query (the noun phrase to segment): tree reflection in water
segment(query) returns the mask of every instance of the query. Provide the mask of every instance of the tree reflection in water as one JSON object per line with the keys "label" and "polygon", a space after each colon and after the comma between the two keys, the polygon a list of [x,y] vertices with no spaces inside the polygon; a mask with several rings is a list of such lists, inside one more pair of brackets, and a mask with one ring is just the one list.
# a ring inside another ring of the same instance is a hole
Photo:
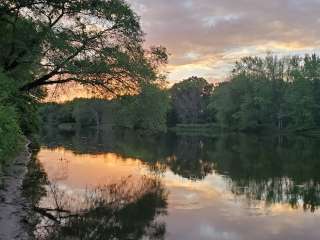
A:
{"label": "tree reflection in water", "polygon": [[145,136],[134,133],[122,132],[103,133],[105,132],[77,133],[73,135],[66,135],[55,132],[49,132],[43,136],[43,144],[50,148],[62,146],[78,154],[87,153],[93,153],[112,152],[125,157],[131,157],[141,159],[151,170],[164,172],[169,169],[174,173],[182,177],[199,182],[214,172],[224,177],[229,190],[236,196],[245,196],[249,204],[256,200],[263,201],[268,205],[278,203],[288,203],[294,208],[302,207],[306,211],[314,211],[320,206],[320,153],[319,149],[320,145],[319,139],[294,136],[278,137],[260,137],[253,135],[226,135],[207,138],[184,136],[176,136],[171,134],[160,136]]}
{"label": "tree reflection in water", "polygon": [[176,142],[173,153],[169,159],[166,164],[171,170],[174,173],[185,178],[196,181],[198,180],[202,180],[208,175],[213,173],[214,167],[214,162],[210,160],[205,158],[204,143],[202,139],[197,137],[181,137],[176,140]]}
{"label": "tree reflection in water", "polygon": [[37,233],[38,239],[122,239],[140,239],[145,236],[148,239],[163,239],[165,232],[165,224],[157,220],[157,217],[166,214],[167,202],[167,194],[163,186],[158,179],[143,177],[133,180],[129,177],[117,183],[99,187],[93,190],[87,190],[79,194],[66,191],[54,185],[50,185],[46,202],[48,206],[35,207],[36,212],[42,216],[42,222],[38,226]]}
{"label": "tree reflection in water", "polygon": [[255,200],[263,201],[268,205],[279,203],[285,203],[290,204],[292,208],[297,208],[302,207],[304,210],[313,212],[320,206],[320,178],[319,174],[320,166],[320,154],[318,150],[320,144],[319,139],[307,138],[295,136],[278,138],[278,137],[263,138],[254,136],[228,136],[230,137],[219,138],[215,145],[207,154],[215,159],[215,168],[218,173],[226,175],[226,180],[231,191],[238,196],[245,196],[250,203]]}

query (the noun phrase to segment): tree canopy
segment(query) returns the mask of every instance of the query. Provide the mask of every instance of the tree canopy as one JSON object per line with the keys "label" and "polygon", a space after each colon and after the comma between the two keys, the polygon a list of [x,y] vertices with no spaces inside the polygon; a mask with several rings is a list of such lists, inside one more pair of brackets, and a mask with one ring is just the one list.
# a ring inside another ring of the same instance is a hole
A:
{"label": "tree canopy", "polygon": [[[20,90],[29,91],[45,85],[75,82],[104,92],[121,93],[135,90],[141,81],[151,81],[157,79],[157,69],[158,65],[167,61],[167,55],[163,47],[153,47],[149,50],[144,50],[142,45],[144,40],[138,17],[126,2],[121,0],[85,0],[81,1],[75,0],[16,0],[10,1],[2,0],[0,7],[0,18],[1,30],[0,45],[1,51],[0,64],[7,75],[13,76],[18,83]],[[22,78],[27,71],[31,76]]]}
{"label": "tree canopy", "polygon": [[215,89],[210,101],[209,108],[215,111],[217,121],[222,125],[231,129],[244,130],[258,130],[266,127],[270,128],[304,130],[319,127],[319,111],[320,103],[319,99],[320,69],[320,60],[318,56],[314,55],[303,57],[297,57],[299,56],[279,58],[274,56],[267,56],[266,58],[252,57],[247,57],[236,63],[230,81],[224,83]]}

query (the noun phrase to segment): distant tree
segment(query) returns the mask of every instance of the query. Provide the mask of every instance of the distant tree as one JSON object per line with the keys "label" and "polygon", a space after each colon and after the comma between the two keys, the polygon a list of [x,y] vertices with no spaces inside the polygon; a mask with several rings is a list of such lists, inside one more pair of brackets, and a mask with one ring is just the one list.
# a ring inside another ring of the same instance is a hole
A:
{"label": "distant tree", "polygon": [[102,124],[111,124],[113,116],[112,117],[113,106],[112,108],[113,103],[111,101],[100,99],[77,99],[70,103],[72,110],[72,115],[75,122],[80,126],[95,126],[98,128],[100,128]]}
{"label": "distant tree", "polygon": [[309,81],[302,77],[302,78],[299,77],[294,80],[289,86],[287,90],[286,98],[286,102],[288,109],[287,109],[290,127],[302,130],[303,129],[307,129],[312,128],[316,126],[316,112],[317,108],[315,100],[313,94],[313,83]]}
{"label": "distant tree", "polygon": [[320,57],[315,54],[314,54],[310,56],[306,55],[302,61],[303,61],[303,68],[302,70],[306,79],[312,82],[312,94],[316,105],[314,107],[314,115],[317,126],[320,126]]}
{"label": "distant tree", "polygon": [[271,127],[280,129],[289,128],[299,130],[303,130],[313,128],[319,126],[319,116],[320,104],[319,99],[320,79],[320,59],[315,55],[303,57],[298,56],[283,58],[279,58],[272,56],[268,56],[264,58],[254,57],[247,57],[236,63],[229,82],[224,83],[216,88],[210,100],[209,109],[215,111],[218,122],[223,126],[236,130],[257,130],[266,127]]}
{"label": "distant tree", "polygon": [[191,77],[183,81],[175,84],[174,84],[170,91],[172,100],[173,110],[177,116],[179,122],[184,123],[195,123],[204,122],[205,118],[207,103],[209,97],[212,91],[213,87],[203,78]]}
{"label": "distant tree", "polygon": [[255,130],[265,126],[269,126],[273,124],[273,115],[272,86],[271,82],[263,78],[253,79],[243,74],[238,75],[233,77],[230,82],[223,83],[218,87],[215,90],[210,100],[209,109],[213,109],[216,113],[216,120],[223,126],[234,129],[249,130]]}
{"label": "distant tree", "polygon": [[231,82],[220,83],[219,87],[215,88],[213,94],[210,99],[210,104],[209,102],[208,108],[210,112],[215,112],[215,117],[217,122],[223,127],[234,128],[239,123],[238,118],[239,117],[235,114],[239,111],[239,103],[234,100],[239,98],[239,97],[237,92],[232,90],[231,86]]}
{"label": "distant tree", "polygon": [[[284,100],[284,96],[286,85],[288,78],[287,71],[289,67],[288,59],[284,58],[279,59],[278,57],[270,55],[264,58],[254,57],[247,57],[236,63],[236,65],[233,71],[233,77],[236,78],[239,76],[246,78],[248,82],[254,89],[252,96],[254,101],[259,101],[258,106],[260,116],[267,117],[267,119],[261,117],[260,124],[268,124],[271,120],[279,129],[283,128],[286,115],[284,107],[285,102]],[[261,96],[258,96],[257,93],[261,93]]]}
{"label": "distant tree", "polygon": [[320,58],[315,55],[311,56],[307,55],[303,58],[299,57],[292,58],[290,62],[290,70],[289,68],[290,79],[286,93],[286,103],[288,107],[288,117],[290,122],[290,126],[301,130],[306,129],[314,128],[319,123],[320,97],[319,98],[320,90]]}
{"label": "distant tree", "polygon": [[143,86],[140,95],[137,96],[138,116],[138,128],[144,129],[148,129],[152,131],[166,131],[167,126],[166,121],[167,114],[169,107],[169,100],[167,92],[161,89],[155,85],[150,85],[148,84]]}
{"label": "distant tree", "polygon": [[146,130],[152,132],[166,131],[167,125],[166,126],[167,115],[169,108],[169,99],[168,95],[166,91],[161,89],[155,84],[147,84],[142,86],[140,94],[133,96],[126,96],[121,99],[117,106],[115,111],[116,117],[115,124],[125,127]]}
{"label": "distant tree", "polygon": [[215,109],[217,118],[221,125],[234,129],[243,130],[256,130],[265,127],[271,127],[284,128],[286,124],[287,114],[287,107],[285,101],[285,93],[289,76],[288,72],[289,66],[289,61],[285,58],[279,59],[273,56],[267,56],[266,58],[252,57],[247,57],[236,63],[229,82],[221,84],[221,86],[216,88],[208,108]]}

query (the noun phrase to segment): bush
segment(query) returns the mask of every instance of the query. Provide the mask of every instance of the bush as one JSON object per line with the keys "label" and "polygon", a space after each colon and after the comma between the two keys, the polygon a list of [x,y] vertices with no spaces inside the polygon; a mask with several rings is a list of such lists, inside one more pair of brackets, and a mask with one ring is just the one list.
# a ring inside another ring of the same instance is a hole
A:
{"label": "bush", "polygon": [[0,165],[3,165],[2,164],[16,153],[21,145],[22,139],[22,135],[21,130],[18,123],[17,116],[13,108],[9,107],[0,106]]}
{"label": "bush", "polygon": [[[8,76],[2,72],[1,67],[0,69],[0,107],[4,108],[6,109],[1,111],[7,111],[10,113],[15,112],[14,117],[12,118],[16,119],[21,130],[25,135],[29,137],[38,131],[39,120],[38,117],[38,109],[36,98],[40,98],[41,91],[35,92],[33,96],[23,93],[19,89],[19,85],[17,81],[11,77]],[[10,108],[12,110],[7,110]]]}

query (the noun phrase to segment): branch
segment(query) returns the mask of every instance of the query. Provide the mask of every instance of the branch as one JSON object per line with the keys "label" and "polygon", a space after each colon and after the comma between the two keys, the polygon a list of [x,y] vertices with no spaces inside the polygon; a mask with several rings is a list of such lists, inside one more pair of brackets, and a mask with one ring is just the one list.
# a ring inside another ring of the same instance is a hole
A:
{"label": "branch", "polygon": [[34,211],[37,212],[51,220],[57,223],[61,223],[60,222],[53,214],[49,213],[44,209],[36,207],[34,207]]}
{"label": "branch", "polygon": [[75,78],[69,78],[61,80],[56,80],[45,82],[39,84],[38,86],[50,85],[55,84],[60,84],[67,83],[73,81],[77,81],[77,79]]}
{"label": "branch", "polygon": [[86,48],[88,42],[102,36],[106,33],[116,28],[116,25],[115,25],[110,28],[106,29],[91,37],[85,40],[80,48],[77,49],[73,54],[68,57],[53,70],[45,75],[37,79],[32,82],[25,85],[20,88],[20,91],[29,91],[32,89],[45,84],[46,81],[56,75],[59,74],[59,70],[67,63],[74,58],[82,51]]}
{"label": "branch", "polygon": [[52,23],[50,18],[50,22],[49,27],[51,28],[58,23],[60,19],[64,16],[64,8],[63,8],[60,15],[59,15]]}
{"label": "branch", "polygon": [[59,74],[60,67],[61,68],[68,62],[75,57],[84,49],[85,49],[85,45],[84,45],[81,47],[66,59],[53,70],[49,73],[43,76],[28,84],[27,84],[20,88],[21,91],[28,91],[36,87],[43,85],[45,85],[45,82],[52,77],[58,74]]}

